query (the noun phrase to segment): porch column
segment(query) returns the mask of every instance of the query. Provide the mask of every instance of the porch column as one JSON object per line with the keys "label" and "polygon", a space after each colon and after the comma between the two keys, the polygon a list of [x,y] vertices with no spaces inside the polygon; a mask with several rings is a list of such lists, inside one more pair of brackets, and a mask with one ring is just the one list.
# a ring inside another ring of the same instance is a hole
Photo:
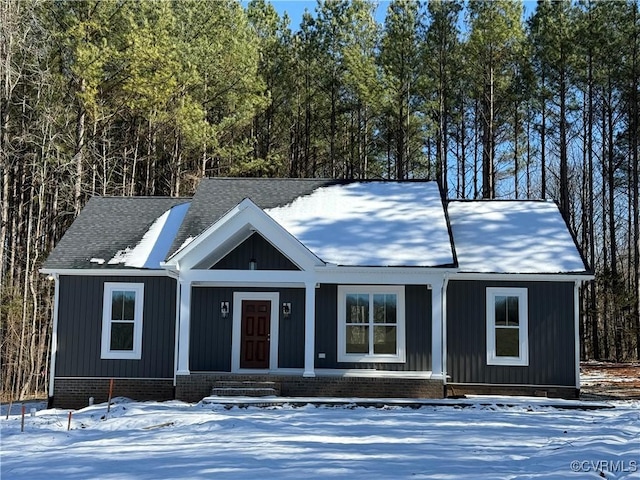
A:
{"label": "porch column", "polygon": [[180,280],[179,330],[178,347],[178,358],[177,375],[189,375],[189,354],[190,330],[191,280]]}
{"label": "porch column", "polygon": [[307,282],[305,285],[305,345],[304,368],[303,377],[315,377],[314,367],[315,357],[315,294],[316,282]]}
{"label": "porch column", "polygon": [[432,376],[435,378],[443,378],[444,373],[442,360],[443,344],[443,330],[442,326],[443,318],[443,303],[442,299],[443,293],[443,284],[440,282],[435,282],[432,286],[431,290],[432,300],[432,359]]}

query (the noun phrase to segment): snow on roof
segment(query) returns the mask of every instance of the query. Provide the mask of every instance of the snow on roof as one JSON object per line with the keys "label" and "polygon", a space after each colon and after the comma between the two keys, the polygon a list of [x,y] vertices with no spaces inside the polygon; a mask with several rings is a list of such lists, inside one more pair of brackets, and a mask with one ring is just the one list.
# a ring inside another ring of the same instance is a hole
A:
{"label": "snow on roof", "polygon": [[340,265],[383,266],[437,266],[453,264],[451,244],[439,190],[434,182],[407,182],[403,183],[379,182],[360,182],[319,188],[309,195],[300,197],[288,205],[264,210],[323,261]]}
{"label": "snow on roof", "polygon": [[556,205],[550,201],[451,201],[448,206],[448,211],[460,272],[533,273],[556,273],[585,272],[585,266],[568,229]]}
{"label": "snow on roof", "polygon": [[164,212],[161,216],[156,219],[134,248],[127,248],[119,251],[108,261],[108,265],[123,264],[128,267],[158,269],[168,253],[172,243],[185,216],[191,204],[188,202],[183,204],[177,205]]}

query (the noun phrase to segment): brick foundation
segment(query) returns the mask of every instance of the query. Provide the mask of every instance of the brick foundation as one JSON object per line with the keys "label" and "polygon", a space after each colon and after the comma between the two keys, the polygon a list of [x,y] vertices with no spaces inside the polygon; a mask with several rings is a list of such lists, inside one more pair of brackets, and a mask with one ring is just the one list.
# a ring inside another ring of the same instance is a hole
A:
{"label": "brick foundation", "polygon": [[[175,392],[172,379],[133,379],[114,378],[113,397],[122,396],[141,401],[153,400],[158,401],[177,399],[189,402],[197,402],[210,395],[214,382],[227,381],[238,381],[277,382],[281,395],[287,397],[339,397],[380,398],[441,398],[445,396],[452,397],[471,394],[484,395],[519,395],[574,399],[579,397],[579,390],[571,387],[543,387],[529,386],[449,384],[445,387],[440,380],[402,378],[344,377],[319,376],[311,378],[281,375],[245,375],[218,373],[194,373],[187,376],[178,376]],[[54,395],[50,400],[50,406],[58,408],[82,408],[88,405],[89,397],[94,397],[95,403],[107,402],[110,378],[55,378]]]}
{"label": "brick foundation", "polygon": [[299,376],[269,375],[240,375],[219,373],[215,374],[205,373],[194,373],[188,376],[178,376],[176,384],[176,398],[188,402],[196,402],[207,396],[211,395],[212,386],[218,381],[269,381],[279,383],[281,395],[287,397],[349,397],[372,398],[444,398],[444,386],[442,381],[425,379],[396,378],[390,377],[381,378],[365,377],[340,377],[320,376],[309,378]]}
{"label": "brick foundation", "polygon": [[575,388],[557,386],[520,386],[498,385],[480,385],[458,384],[448,384],[446,388],[447,392],[447,397],[453,397],[467,395],[495,395],[518,396],[532,396],[554,398],[575,399],[579,398],[580,390]]}
{"label": "brick foundation", "polygon": [[[110,378],[55,378],[54,385],[54,396],[49,400],[50,406],[58,408],[82,408],[88,405],[89,397],[94,397],[95,404],[108,401]],[[121,396],[141,401],[152,400],[162,401],[174,398],[173,379],[152,379],[114,378],[113,397]]]}

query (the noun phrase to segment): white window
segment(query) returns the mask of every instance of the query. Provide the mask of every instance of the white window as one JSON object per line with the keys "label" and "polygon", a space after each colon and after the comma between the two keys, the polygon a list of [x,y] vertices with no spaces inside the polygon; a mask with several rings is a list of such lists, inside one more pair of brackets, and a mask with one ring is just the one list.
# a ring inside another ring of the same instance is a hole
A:
{"label": "white window", "polygon": [[101,359],[140,359],[142,351],[142,333],[144,285],[135,283],[117,283],[105,282],[104,288],[102,334]]}
{"label": "white window", "polygon": [[405,362],[405,328],[404,287],[388,286],[338,286],[338,362]]}
{"label": "white window", "polygon": [[528,321],[527,288],[495,288],[491,287],[486,289],[487,311],[487,364],[495,365],[527,366],[529,361],[528,354]]}

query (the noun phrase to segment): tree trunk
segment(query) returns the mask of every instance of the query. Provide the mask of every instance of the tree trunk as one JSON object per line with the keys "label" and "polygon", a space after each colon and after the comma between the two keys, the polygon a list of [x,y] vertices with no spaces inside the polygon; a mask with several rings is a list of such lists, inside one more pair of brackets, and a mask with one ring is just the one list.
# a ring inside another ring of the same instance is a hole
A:
{"label": "tree trunk", "polygon": [[[75,147],[74,160],[76,167],[76,173],[74,193],[74,216],[79,215],[82,205],[82,194],[84,154],[85,146],[85,129],[86,113],[84,108],[79,105],[78,108],[76,123],[76,143]],[[80,92],[84,93],[86,89],[85,80],[81,79],[79,88]]]}

